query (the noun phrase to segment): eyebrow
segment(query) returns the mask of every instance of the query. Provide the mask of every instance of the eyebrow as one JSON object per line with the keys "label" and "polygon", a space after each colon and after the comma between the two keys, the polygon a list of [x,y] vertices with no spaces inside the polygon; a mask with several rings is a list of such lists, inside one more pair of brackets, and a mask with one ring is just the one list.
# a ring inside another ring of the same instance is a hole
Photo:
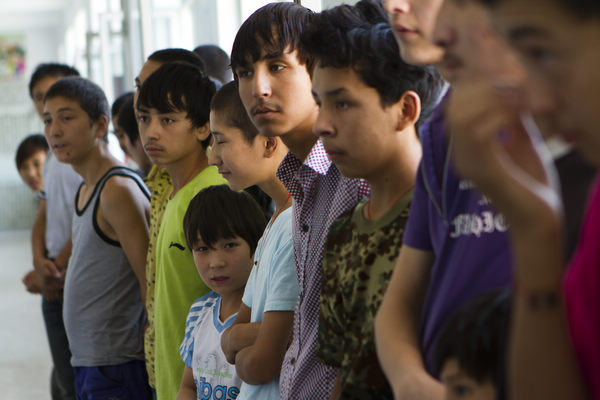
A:
{"label": "eyebrow", "polygon": [[509,33],[508,37],[511,42],[519,41],[531,38],[546,38],[549,36],[548,32],[540,28],[528,26],[517,27],[512,29]]}

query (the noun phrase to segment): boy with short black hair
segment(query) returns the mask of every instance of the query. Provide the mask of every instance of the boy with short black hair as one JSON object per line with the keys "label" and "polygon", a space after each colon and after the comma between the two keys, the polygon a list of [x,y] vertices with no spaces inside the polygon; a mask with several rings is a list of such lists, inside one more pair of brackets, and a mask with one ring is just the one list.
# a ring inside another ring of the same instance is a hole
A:
{"label": "boy with short black hair", "polygon": [[219,176],[216,168],[208,165],[205,149],[210,138],[209,115],[209,105],[216,87],[198,67],[185,63],[168,63],[161,66],[146,79],[140,90],[136,104],[141,138],[145,149],[153,163],[165,169],[169,176],[172,186],[156,238],[156,279],[154,309],[154,326],[155,330],[154,355],[157,398],[175,398],[184,369],[177,350],[183,338],[186,313],[193,301],[200,295],[208,292],[208,288],[196,273],[192,256],[186,249],[186,242],[182,229],[183,217],[191,199],[197,193],[206,187],[226,182]]}
{"label": "boy with short black hair", "polygon": [[125,167],[108,152],[105,139],[108,130],[109,110],[105,95],[97,85],[83,78],[65,78],[53,84],[44,97],[44,113],[45,135],[55,156],[62,162],[69,163],[84,180],[75,197],[75,211],[72,230],[72,252],[65,284],[64,314],[65,326],[72,354],[71,362],[74,367],[77,397],[126,396],[146,399],[151,397],[143,359],[143,343],[141,339],[144,322],[143,304],[145,288],[144,263],[148,240],[147,215],[149,208],[149,194],[137,173]]}
{"label": "boy with short black hair", "polygon": [[183,225],[187,246],[193,257],[198,274],[211,290],[208,294],[196,299],[190,308],[185,327],[185,336],[180,348],[180,354],[186,365],[182,378],[177,400],[194,400],[198,398],[208,398],[235,399],[239,395],[241,380],[237,375],[234,366],[228,362],[221,348],[221,333],[232,325],[237,316],[257,245],[265,227],[266,222],[258,205],[249,194],[242,192],[235,192],[225,185],[218,185],[204,189],[193,198],[184,218]]}
{"label": "boy with short black hair", "polygon": [[[71,355],[63,321],[63,298],[64,276],[71,250],[71,227],[73,212],[73,201],[76,191],[82,180],[71,166],[59,162],[53,154],[49,151],[43,170],[44,189],[40,194],[40,202],[36,219],[32,228],[31,239],[34,269],[42,276],[42,312],[54,367],[51,379],[51,391],[53,399],[75,399],[75,392],[73,371],[70,362]],[[37,66],[29,82],[29,91],[40,119],[42,119],[44,95],[50,86],[57,81],[67,76],[79,76],[79,72],[71,66],[54,63],[44,63]]]}
{"label": "boy with short black hair", "polygon": [[213,142],[209,161],[218,167],[220,172],[234,191],[256,184],[272,198],[275,205],[275,211],[257,247],[254,266],[247,283],[239,313],[233,326],[224,333],[222,339],[223,350],[229,361],[236,366],[236,371],[243,381],[238,399],[270,400],[279,398],[279,376],[283,359],[291,336],[294,310],[298,296],[298,282],[293,255],[292,238],[292,200],[286,189],[276,176],[277,169],[288,150],[279,138],[261,136],[247,114],[239,96],[237,82],[230,82],[220,89],[211,102],[211,127]]}
{"label": "boy with short black hair", "polygon": [[121,96],[114,102],[111,110],[114,133],[118,140],[121,148],[136,164],[142,177],[146,177],[152,167],[152,163],[145,152],[139,136],[139,131],[135,114],[134,105],[134,93],[130,92]]}
{"label": "boy with short black hair", "polygon": [[[159,165],[153,165],[145,178],[145,182],[151,193],[151,208],[149,226],[150,234],[146,264],[147,293],[146,300],[146,308],[148,324],[144,334],[144,348],[146,356],[146,362],[150,386],[155,390],[155,343],[154,310],[156,275],[156,243],[163,214],[172,192],[173,188],[168,172]],[[136,106],[136,101],[141,86],[148,77],[161,66],[169,62],[186,62],[204,69],[202,61],[198,57],[188,50],[175,48],[168,48],[156,51],[150,55],[135,78],[135,85],[136,89],[133,100],[134,116],[137,111]],[[145,144],[140,136],[140,144],[143,148]]]}
{"label": "boy with short black hair", "polygon": [[508,335],[510,320],[511,299],[509,290],[495,291],[481,295],[463,306],[452,315],[443,329],[437,344],[435,361],[437,373],[445,387],[446,394],[445,399],[458,399],[467,396],[484,400],[506,400],[506,368]]}
{"label": "boy with short black hair", "polygon": [[320,286],[321,257],[328,229],[335,218],[355,206],[368,191],[367,185],[359,180],[344,178],[328,159],[321,142],[312,133],[312,127],[319,111],[311,93],[311,80],[309,72],[313,64],[313,57],[298,46],[300,35],[312,23],[313,13],[304,7],[290,2],[268,4],[255,12],[243,23],[236,36],[231,55],[232,67],[239,85],[239,93],[246,110],[261,134],[268,137],[279,136],[290,150],[278,169],[277,175],[293,198],[293,237],[294,253],[299,280],[300,294],[294,317],[294,328],[292,342],[285,356],[280,377],[280,390],[282,399],[329,398],[336,375],[336,370],[317,361],[316,350]]}
{"label": "boy with short black hair", "polygon": [[330,158],[343,175],[350,178],[363,178],[370,184],[371,196],[363,200],[351,211],[338,218],[330,227],[322,263],[321,307],[317,353],[320,360],[339,369],[336,388],[331,399],[392,399],[392,392],[378,363],[375,351],[373,321],[395,265],[410,207],[415,179],[422,152],[416,127],[422,118],[421,110],[432,110],[444,82],[435,69],[411,66],[401,61],[395,40],[380,6],[370,1],[360,1],[354,6],[341,5],[316,15],[312,25],[302,34],[302,46],[317,59],[312,78],[313,94],[320,108],[313,130],[321,139]]}

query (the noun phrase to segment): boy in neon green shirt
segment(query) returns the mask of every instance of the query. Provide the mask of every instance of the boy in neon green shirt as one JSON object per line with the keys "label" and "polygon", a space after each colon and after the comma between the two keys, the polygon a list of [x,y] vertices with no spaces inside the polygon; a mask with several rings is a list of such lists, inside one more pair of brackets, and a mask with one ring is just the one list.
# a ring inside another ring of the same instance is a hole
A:
{"label": "boy in neon green shirt", "polygon": [[155,315],[155,381],[158,399],[173,399],[177,395],[184,365],[179,355],[179,346],[183,338],[187,312],[195,299],[209,291],[197,274],[191,253],[187,250],[183,229],[183,217],[190,201],[204,187],[226,183],[218,174],[217,168],[208,166],[205,150],[209,140],[209,104],[216,87],[197,67],[191,65],[166,63],[146,79],[140,90],[136,106],[138,111],[140,134],[145,149],[154,164],[164,167],[172,181],[173,191],[165,209],[156,244],[156,278],[154,311]]}

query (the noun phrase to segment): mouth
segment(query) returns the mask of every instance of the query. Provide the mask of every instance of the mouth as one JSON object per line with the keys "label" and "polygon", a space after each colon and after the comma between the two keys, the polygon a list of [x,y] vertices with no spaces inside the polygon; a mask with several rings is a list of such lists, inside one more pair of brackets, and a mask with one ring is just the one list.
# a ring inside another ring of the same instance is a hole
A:
{"label": "mouth", "polygon": [[279,112],[278,108],[274,106],[261,104],[256,106],[252,108],[251,113],[255,118],[268,118],[272,117],[275,113]]}
{"label": "mouth", "polygon": [[223,276],[215,276],[210,278],[211,282],[212,282],[217,285],[219,285],[223,284],[229,280],[229,277]]}
{"label": "mouth", "polygon": [[52,146],[53,150],[57,151],[59,152],[64,150],[67,146],[66,144],[53,144]]}
{"label": "mouth", "polygon": [[460,58],[447,51],[446,51],[440,65],[441,68],[448,72],[454,72],[459,69],[463,66],[463,64]]}
{"label": "mouth", "polygon": [[408,37],[413,36],[418,34],[420,32],[416,29],[409,28],[407,27],[402,25],[396,24],[395,26],[394,24],[394,29],[397,34],[402,37]]}
{"label": "mouth", "polygon": [[218,170],[219,174],[220,174],[224,177],[231,175],[232,174],[228,171],[226,171]]}
{"label": "mouth", "polygon": [[155,155],[160,153],[164,150],[161,147],[153,145],[145,145],[144,148],[148,155]]}
{"label": "mouth", "polygon": [[344,152],[340,150],[334,149],[329,149],[325,148],[325,150],[330,161],[334,162],[337,160],[338,160],[344,156]]}

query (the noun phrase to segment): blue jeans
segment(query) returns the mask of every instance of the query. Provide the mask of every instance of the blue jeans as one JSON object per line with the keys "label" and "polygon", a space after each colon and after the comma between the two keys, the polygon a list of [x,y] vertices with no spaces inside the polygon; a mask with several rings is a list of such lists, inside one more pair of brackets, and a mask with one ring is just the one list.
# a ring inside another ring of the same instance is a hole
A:
{"label": "blue jeans", "polygon": [[71,354],[64,325],[62,313],[63,300],[49,301],[42,297],[42,312],[46,329],[47,336],[54,367],[51,380],[53,396],[53,400],[76,400],[74,381],[74,374],[70,362],[71,358]]}

